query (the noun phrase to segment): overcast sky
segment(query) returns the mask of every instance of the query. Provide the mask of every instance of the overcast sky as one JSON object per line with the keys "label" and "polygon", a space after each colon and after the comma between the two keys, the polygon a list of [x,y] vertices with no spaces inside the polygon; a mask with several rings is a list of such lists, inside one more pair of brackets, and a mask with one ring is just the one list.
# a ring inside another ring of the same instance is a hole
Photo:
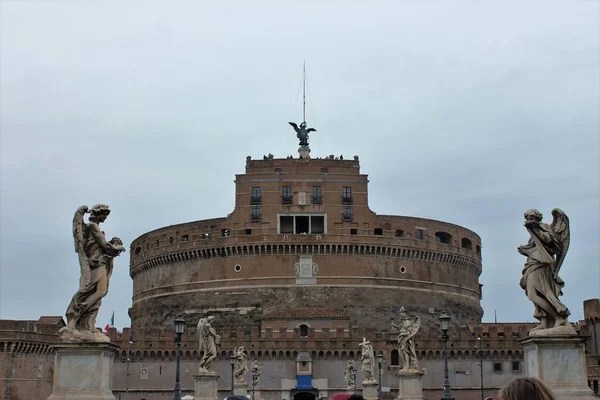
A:
{"label": "overcast sky", "polygon": [[[483,238],[484,321],[493,321],[496,309],[499,321],[532,321],[533,307],[518,284],[524,259],[515,249],[529,239],[522,225],[524,210],[538,207],[550,223],[552,207],[561,207],[571,219],[572,243],[561,274],[566,283],[563,300],[571,310],[573,321],[582,318],[582,300],[600,296],[600,114],[599,5],[598,1],[400,1],[352,2],[66,1],[2,1],[1,15],[1,133],[0,318],[35,319],[42,315],[62,315],[78,285],[79,269],[71,232],[72,215],[80,204],[108,203],[113,211],[104,227],[108,237],[121,236],[127,247],[140,234],[166,225],[227,215],[234,207],[234,174],[243,173],[247,154],[257,159],[270,152],[280,158],[296,152],[297,140],[287,121],[301,121],[301,64],[306,58],[308,81],[308,123],[319,131],[311,137],[312,156],[360,156],[362,172],[370,175],[369,207],[378,213],[417,216],[455,223],[472,229]],[[127,310],[131,304],[132,282],[128,273],[129,252],[119,258],[97,324],[104,327],[114,309],[118,328],[129,325]]]}

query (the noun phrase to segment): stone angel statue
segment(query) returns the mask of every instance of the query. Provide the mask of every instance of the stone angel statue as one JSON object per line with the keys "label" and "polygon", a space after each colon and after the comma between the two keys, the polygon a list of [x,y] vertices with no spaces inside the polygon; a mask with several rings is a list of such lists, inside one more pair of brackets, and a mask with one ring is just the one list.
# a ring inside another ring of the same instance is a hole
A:
{"label": "stone angel statue", "polygon": [[559,272],[566,256],[570,242],[570,230],[568,216],[560,209],[556,208],[552,210],[553,220],[550,225],[542,223],[543,214],[536,209],[527,210],[524,214],[525,221],[524,225],[530,236],[528,243],[518,247],[518,252],[527,257],[522,273],[520,284],[529,299],[534,305],[534,317],[539,320],[540,324],[529,332],[530,336],[559,334],[577,334],[567,319],[570,313],[567,307],[559,300],[565,283],[559,276]]}
{"label": "stone angel statue", "polygon": [[235,383],[245,385],[246,383],[244,379],[244,375],[248,372],[247,361],[247,356],[245,352],[244,346],[240,346],[234,349],[234,353],[236,358],[234,369]]}
{"label": "stone angel statue", "polygon": [[375,357],[373,348],[369,341],[368,342],[364,337],[362,343],[359,344],[361,348],[361,354],[362,370],[364,378],[363,385],[377,383],[374,372]]}
{"label": "stone angel statue", "polygon": [[[86,206],[79,207],[75,213],[73,220],[73,233],[75,250],[78,255],[80,271],[79,289],[72,298],[66,312],[67,326],[59,331],[60,339],[66,342],[109,342],[110,340],[106,335],[96,329],[96,319],[102,300],[107,294],[115,258],[126,250],[120,238],[114,237],[108,242],[100,226],[107,218],[110,213],[109,205],[97,204],[90,209]],[[90,213],[89,223],[85,223],[84,218],[86,213]]]}
{"label": "stone angel statue", "polygon": [[404,312],[400,312],[400,322],[398,326],[392,321],[392,328],[398,330],[398,346],[403,362],[403,366],[400,372],[419,372],[415,348],[414,337],[419,329],[420,327],[420,320],[419,316],[409,317]]}
{"label": "stone angel statue", "polygon": [[347,360],[345,370],[345,379],[347,386],[347,388],[351,389],[355,388],[356,384],[355,380],[355,376],[354,361],[352,360]]}
{"label": "stone angel statue", "polygon": [[300,128],[297,124],[293,122],[289,122],[289,123],[294,129],[300,142],[299,143],[300,146],[307,146],[309,145],[308,141],[309,137],[308,133],[312,132],[316,132],[316,129],[312,128],[307,128],[306,129],[307,125],[305,121],[300,124]]}
{"label": "stone angel statue", "polygon": [[216,372],[212,371],[211,368],[212,361],[216,358],[217,352],[217,347],[220,343],[221,337],[216,332],[211,324],[214,319],[214,316],[209,316],[206,318],[200,318],[197,327],[197,332],[199,340],[199,350],[204,353],[200,362],[199,375],[216,375]]}
{"label": "stone angel statue", "polygon": [[251,369],[252,367],[253,375],[252,373],[253,386],[255,387],[257,386],[260,379],[261,371],[261,367],[259,363],[255,360],[252,364]]}

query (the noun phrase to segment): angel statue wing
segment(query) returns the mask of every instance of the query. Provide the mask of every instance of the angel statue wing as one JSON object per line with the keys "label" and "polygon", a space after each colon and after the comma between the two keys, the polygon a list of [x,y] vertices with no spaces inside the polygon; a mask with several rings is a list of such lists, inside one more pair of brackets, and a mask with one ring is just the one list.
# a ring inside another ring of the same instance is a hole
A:
{"label": "angel statue wing", "polygon": [[418,316],[416,316],[411,319],[411,325],[409,330],[410,332],[410,337],[414,337],[418,331],[420,327],[420,317]]}
{"label": "angel statue wing", "polygon": [[313,132],[316,132],[316,129],[312,128],[308,128],[306,131],[307,133],[315,131]]}
{"label": "angel statue wing", "polygon": [[289,122],[289,124],[293,127],[296,132],[300,132],[298,131],[300,130],[296,123],[293,122]]}
{"label": "angel statue wing", "polygon": [[559,250],[556,257],[554,272],[554,278],[558,277],[558,274],[562,265],[570,244],[570,229],[568,216],[559,208],[552,209],[553,220],[550,227],[554,234],[559,246]]}
{"label": "angel statue wing", "polygon": [[73,234],[75,250],[78,255],[80,267],[80,290],[82,290],[90,284],[91,280],[91,270],[90,265],[84,250],[84,234],[86,227],[84,219],[84,215],[88,210],[87,206],[84,205],[79,207],[75,213],[73,220]]}

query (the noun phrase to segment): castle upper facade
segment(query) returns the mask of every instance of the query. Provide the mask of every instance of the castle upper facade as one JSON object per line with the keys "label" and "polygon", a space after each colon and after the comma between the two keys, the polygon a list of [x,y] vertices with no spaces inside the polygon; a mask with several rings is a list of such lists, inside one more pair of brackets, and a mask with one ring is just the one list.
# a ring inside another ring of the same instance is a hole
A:
{"label": "castle upper facade", "polygon": [[[267,323],[271,316],[285,310],[327,307],[329,313],[346,322],[345,327],[387,329],[395,311],[402,306],[411,312],[419,314],[424,326],[438,327],[438,314],[443,310],[451,312],[455,326],[481,322],[481,239],[475,232],[454,224],[417,217],[377,214],[368,207],[368,176],[360,171],[359,159],[315,158],[306,157],[278,159],[269,156],[259,160],[247,157],[245,173],[235,176],[235,208],[228,216],[172,225],[143,234],[133,241],[131,247],[130,274],[133,280],[132,328],[171,326],[176,315],[185,314],[197,319],[205,312],[218,313],[222,326],[268,326],[276,330],[282,327]],[[306,327],[314,327],[314,323],[306,319]]]}

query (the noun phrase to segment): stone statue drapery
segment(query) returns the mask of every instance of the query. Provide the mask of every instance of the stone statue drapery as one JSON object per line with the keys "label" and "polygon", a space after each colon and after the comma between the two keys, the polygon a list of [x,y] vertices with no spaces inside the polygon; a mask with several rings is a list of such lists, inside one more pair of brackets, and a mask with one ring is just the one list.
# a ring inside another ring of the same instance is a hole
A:
{"label": "stone statue drapery", "polygon": [[346,363],[345,374],[345,380],[348,388],[355,388],[356,384],[355,380],[354,365],[354,361],[349,359]]}
{"label": "stone statue drapery", "polygon": [[528,243],[518,247],[518,252],[527,257],[522,273],[520,285],[525,291],[527,296],[534,305],[534,317],[540,321],[539,325],[530,331],[529,335],[576,334],[576,332],[567,319],[570,314],[569,310],[558,298],[562,293],[564,283],[558,274],[568,250],[570,241],[570,229],[568,216],[561,210],[557,208],[552,210],[553,220],[551,226],[542,222],[543,214],[534,208],[524,213],[525,221],[524,225],[530,236]]}
{"label": "stone statue drapery", "polygon": [[[103,299],[107,294],[114,263],[114,258],[125,251],[122,241],[116,237],[107,242],[105,235],[100,226],[107,218],[110,213],[109,205],[97,204],[90,209],[86,206],[79,207],[75,213],[73,220],[73,232],[74,242],[80,265],[80,274],[79,289],[72,298],[66,312],[67,326],[58,331],[61,340],[68,342],[110,342],[109,338],[101,332],[96,329],[96,318]],[[89,223],[85,224],[84,215],[90,212]]]}
{"label": "stone statue drapery", "polygon": [[214,319],[213,315],[208,317],[199,319],[197,327],[199,342],[199,349],[204,352],[203,356],[200,362],[200,375],[207,374],[215,374],[215,372],[211,370],[211,365],[217,354],[217,347],[220,343],[221,338],[216,332],[211,323]]}
{"label": "stone statue drapery", "polygon": [[245,350],[243,346],[235,348],[234,352],[236,359],[234,369],[235,382],[239,384],[245,384],[244,376],[248,370],[247,363],[247,355],[245,354]]}
{"label": "stone statue drapery", "polygon": [[365,337],[360,345],[361,349],[361,354],[362,370],[364,378],[363,385],[368,384],[372,384],[377,383],[374,372],[374,365],[375,361],[374,352],[373,348],[369,341],[367,341]]}
{"label": "stone statue drapery", "polygon": [[419,370],[417,362],[417,358],[415,348],[414,338],[420,326],[420,318],[417,316],[410,318],[403,311],[400,315],[400,322],[397,326],[392,320],[392,328],[398,329],[398,344],[399,352],[402,357],[403,363],[402,372],[418,372]]}

